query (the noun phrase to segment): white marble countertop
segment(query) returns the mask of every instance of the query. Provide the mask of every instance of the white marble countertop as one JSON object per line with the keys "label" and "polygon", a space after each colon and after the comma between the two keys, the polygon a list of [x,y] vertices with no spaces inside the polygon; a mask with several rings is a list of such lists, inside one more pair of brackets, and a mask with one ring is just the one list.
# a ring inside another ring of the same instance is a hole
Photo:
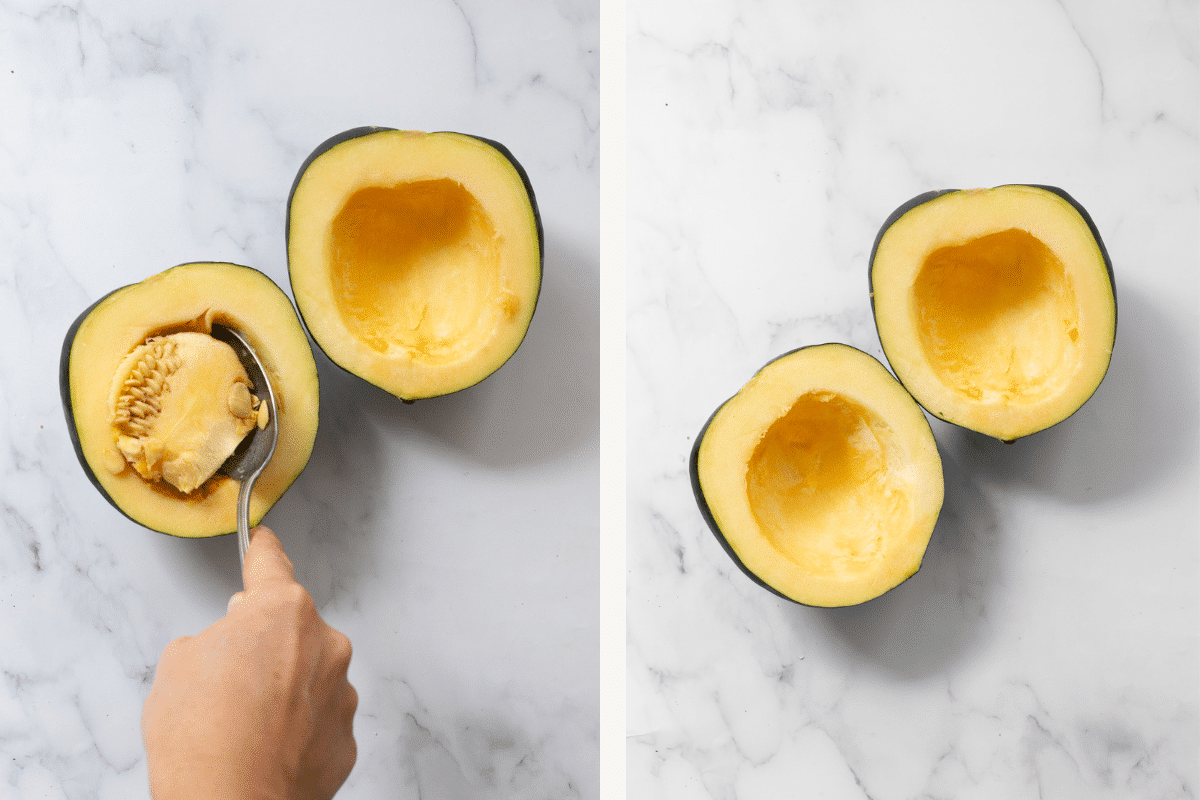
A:
{"label": "white marble countertop", "polygon": [[[630,798],[1192,798],[1199,784],[1200,714],[1198,267],[1198,23],[1195,3],[1022,0],[1014,3],[639,0],[621,6],[628,22],[625,119],[605,132],[627,140],[627,708],[627,793]],[[353,638],[359,761],[340,797],[591,798],[599,796],[599,407],[600,8],[593,2],[432,0],[334,5],[218,2],[162,8],[128,1],[103,4],[0,3],[0,412],[0,514],[0,798],[129,798],[146,794],[139,711],[162,646],[216,619],[239,584],[234,539],[188,542],[150,533],[118,515],[85,480],[67,438],[57,388],[58,354],[67,325],[99,295],[186,260],[230,260],[260,268],[287,290],[283,203],[299,163],[326,136],[362,124],[464,131],[504,141],[529,171],[546,224],[546,283],[528,340],[501,372],[460,395],[407,407],[319,359],[322,426],[309,468],[269,515],[324,616]],[[859,608],[824,610],[796,607],[752,585],[725,556],[697,513],[686,474],[687,451],[705,418],[767,360],[798,345],[841,340],[881,357],[866,296],[866,259],[879,224],[899,203],[925,190],[1009,182],[1053,183],[1071,192],[1093,215],[1116,266],[1120,326],[1111,370],[1096,396],[1065,424],[1007,447],[934,422],[947,476],[946,504],[922,571],[896,590]]]}
{"label": "white marble countertop", "polygon": [[531,176],[545,225],[545,276],[537,313],[523,347],[500,371],[469,391],[408,406],[317,358],[321,380],[321,429],[308,469],[268,516],[327,621],[350,635],[355,649],[349,676],[362,698],[355,726],[360,758],[340,796],[360,798],[594,798],[598,796],[598,545],[599,15],[595,0],[418,0],[324,3],[92,3],[21,0],[0,3],[0,437],[0,798],[135,798],[147,794],[139,716],[159,652],[175,636],[196,632],[219,617],[240,581],[234,537],[189,542],[153,533],[123,518],[93,489],[75,460],[58,395],[57,363],[64,334],[76,315],[103,294],[184,261],[225,260],[257,267],[289,292],[284,240],[285,201],[296,171],[311,150],[334,133],[362,125],[468,132],[507,144]]}
{"label": "white marble countertop", "polygon": [[[1198,51],[1197,5],[1143,0],[991,3],[945,1],[642,0],[628,5],[628,625],[627,786],[630,800],[801,798],[1194,798],[1200,785],[1198,526]],[[894,208],[922,191],[1017,183],[1060,185],[1091,211],[1114,262],[1119,306],[1118,334],[1110,372],[1096,395],[1071,420],[1010,446],[934,422],[946,474],[946,503],[920,573],[893,591],[863,606],[829,611],[795,606],[755,586],[728,559],[696,510],[687,475],[688,451],[707,416],[768,360],[800,345],[840,340],[882,358],[867,297],[866,263],[878,227]]]}

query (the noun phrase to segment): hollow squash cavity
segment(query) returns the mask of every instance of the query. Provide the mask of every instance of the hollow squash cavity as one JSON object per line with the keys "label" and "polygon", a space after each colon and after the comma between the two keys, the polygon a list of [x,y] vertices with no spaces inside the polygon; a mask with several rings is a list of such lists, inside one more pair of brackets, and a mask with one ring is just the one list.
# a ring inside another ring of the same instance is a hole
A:
{"label": "hollow squash cavity", "polygon": [[829,343],[799,348],[769,362],[711,416],[692,447],[689,469],[693,491],[702,515],[724,550],[751,579],[782,597],[806,605],[823,607],[857,605],[887,592],[917,572],[941,508],[944,489],[941,462],[929,423],[918,405],[879,361],[857,348]]}
{"label": "hollow squash cavity", "polygon": [[377,353],[406,349],[415,360],[426,363],[448,362],[472,348],[489,324],[501,288],[500,273],[501,246],[494,224],[475,197],[455,180],[441,179],[402,183],[392,187],[369,187],[354,192],[333,220],[331,239],[331,276],[339,310],[348,329]]}
{"label": "hollow squash cavity", "polygon": [[527,174],[508,150],[498,142],[455,132],[425,132],[369,127],[343,131],[319,145],[300,168],[288,200],[287,225],[288,269],[296,304],[314,341],[335,364],[407,402],[446,395],[473,386],[495,372],[515,353],[529,329],[541,288],[543,245],[541,220]]}
{"label": "hollow squash cavity", "polygon": [[901,450],[888,426],[868,410],[832,392],[810,392],[801,396],[787,412],[770,426],[753,452],[746,474],[746,487],[750,507],[764,537],[788,560],[806,570],[849,575],[869,569],[885,549],[888,532],[909,516],[908,484],[899,467]]}
{"label": "hollow squash cavity", "polygon": [[960,245],[937,248],[924,260],[912,289],[921,346],[938,377],[948,388],[974,401],[1020,404],[1037,402],[1056,393],[1073,375],[1079,360],[1079,311],[1071,282],[1062,263],[1050,248],[1029,232],[1016,228],[980,236]]}

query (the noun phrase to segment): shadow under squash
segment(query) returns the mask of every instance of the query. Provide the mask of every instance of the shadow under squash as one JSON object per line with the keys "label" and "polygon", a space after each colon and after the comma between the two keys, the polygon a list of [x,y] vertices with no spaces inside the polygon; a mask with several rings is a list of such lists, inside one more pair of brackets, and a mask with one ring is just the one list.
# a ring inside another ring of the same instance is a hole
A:
{"label": "shadow under squash", "polygon": [[966,651],[981,636],[986,625],[987,600],[992,591],[1001,545],[995,510],[961,464],[943,455],[945,501],[919,571],[905,582],[881,596],[861,605],[841,608],[797,610],[806,617],[802,624],[811,631],[822,631],[836,647],[853,652],[855,662],[865,657],[900,676],[917,679],[940,671]]}
{"label": "shadow under squash", "polygon": [[362,382],[335,366],[317,348],[315,353],[321,382],[321,422],[311,460],[303,473],[264,520],[277,532],[294,564],[297,579],[310,593],[320,608],[337,592],[344,590],[353,593],[353,586],[371,573],[379,548],[367,538],[382,531],[380,526],[371,524],[384,492],[381,481],[386,474],[379,431],[364,415],[359,399]]}
{"label": "shadow under squash", "polygon": [[535,313],[524,341],[513,355],[500,369],[476,385],[449,395],[407,404],[363,382],[363,401],[380,425],[413,427],[481,463],[498,468],[550,461],[596,440],[599,427],[599,320],[598,271],[593,254],[574,251],[564,241],[547,232],[543,281]]}
{"label": "shadow under squash", "polygon": [[[362,382],[334,366],[315,345],[314,352],[320,383],[320,419],[313,451],[302,473],[267,514],[262,523],[274,529],[293,563],[297,580],[309,591],[320,608],[331,598],[336,586],[357,581],[372,564],[372,546],[362,538],[371,527],[357,523],[360,516],[369,513],[378,494],[382,465],[378,431],[366,422],[357,397]],[[243,588],[236,534],[187,541],[188,559],[202,566],[209,574],[203,584],[213,592],[226,598]]]}
{"label": "shadow under squash", "polygon": [[1196,331],[1182,329],[1138,291],[1118,287],[1119,306],[1117,335],[1109,371],[1096,392],[1075,414],[1057,425],[1009,444],[950,425],[939,426],[939,440],[975,475],[995,484],[1028,486],[1057,496],[1066,501],[1083,503],[1135,493],[1153,485],[1182,464],[1195,464],[1200,433]]}

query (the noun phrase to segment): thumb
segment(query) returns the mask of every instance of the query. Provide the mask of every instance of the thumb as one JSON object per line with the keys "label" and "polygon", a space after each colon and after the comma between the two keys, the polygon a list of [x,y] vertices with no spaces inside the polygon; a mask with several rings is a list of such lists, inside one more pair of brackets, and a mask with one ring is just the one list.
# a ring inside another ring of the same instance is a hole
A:
{"label": "thumb", "polygon": [[276,582],[294,582],[294,573],[292,563],[285,553],[279,540],[272,530],[265,526],[258,526],[250,531],[250,544],[245,555],[243,566],[243,584],[246,592]]}
{"label": "thumb", "polygon": [[231,596],[227,604],[227,614],[231,613],[245,598],[245,590],[236,593]]}

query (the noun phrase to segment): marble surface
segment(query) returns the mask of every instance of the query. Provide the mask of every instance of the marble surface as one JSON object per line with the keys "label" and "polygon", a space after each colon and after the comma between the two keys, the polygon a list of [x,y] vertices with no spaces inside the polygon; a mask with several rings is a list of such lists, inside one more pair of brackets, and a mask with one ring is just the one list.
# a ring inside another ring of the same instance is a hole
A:
{"label": "marble surface", "polygon": [[[630,800],[801,798],[1194,798],[1200,789],[1198,526],[1198,33],[1196,4],[1155,0],[967,2],[944,0],[712,0],[642,0],[628,5],[628,413],[627,786]],[[925,190],[998,185],[1015,181],[1063,186],[1090,210],[1113,258],[1119,299],[1119,329],[1110,372],[1095,396],[1067,423],[1009,446],[933,423],[947,478],[945,506],[920,573],[892,592],[859,607],[823,611],[790,604],[755,586],[727,559],[696,510],[686,472],[687,453],[707,416],[769,359],[799,345],[839,340],[882,357],[870,313],[865,267],[877,229],[894,207]]]}
{"label": "marble surface", "polygon": [[320,355],[321,429],[308,469],[268,516],[327,621],[349,634],[356,649],[349,675],[361,697],[356,727],[360,758],[341,795],[358,798],[594,798],[598,796],[598,553],[599,9],[594,0],[404,0],[388,3],[107,2],[5,0],[0,5],[0,447],[0,798],[135,798],[147,793],[139,716],[159,652],[171,638],[198,631],[219,617],[240,582],[235,538],[185,542],[150,532],[124,519],[87,483],[68,439],[58,394],[57,366],[63,335],[78,313],[103,294],[183,261],[228,260],[257,267],[287,289],[283,206],[296,169],[325,137],[358,125],[464,131],[503,141],[528,170],[544,217],[546,276],[530,334],[514,358],[483,384],[451,397],[407,406],[337,369]]}

